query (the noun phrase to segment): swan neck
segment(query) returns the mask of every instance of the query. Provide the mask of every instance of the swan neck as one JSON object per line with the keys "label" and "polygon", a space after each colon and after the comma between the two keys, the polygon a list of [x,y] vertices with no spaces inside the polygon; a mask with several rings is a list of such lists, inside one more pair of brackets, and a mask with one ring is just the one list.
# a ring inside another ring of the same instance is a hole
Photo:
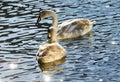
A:
{"label": "swan neck", "polygon": [[50,43],[57,43],[57,41],[56,30],[54,29],[51,33],[51,38]]}
{"label": "swan neck", "polygon": [[51,14],[53,21],[52,25],[53,27],[57,27],[58,25],[58,19],[57,14],[56,14],[53,12],[51,12]]}

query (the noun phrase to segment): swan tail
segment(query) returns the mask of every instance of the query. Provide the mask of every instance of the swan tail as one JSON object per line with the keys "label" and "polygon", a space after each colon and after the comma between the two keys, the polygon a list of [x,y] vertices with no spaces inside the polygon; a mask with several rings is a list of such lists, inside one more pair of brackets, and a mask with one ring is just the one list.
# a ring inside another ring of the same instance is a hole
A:
{"label": "swan tail", "polygon": [[91,23],[92,25],[96,24],[96,21],[92,21]]}

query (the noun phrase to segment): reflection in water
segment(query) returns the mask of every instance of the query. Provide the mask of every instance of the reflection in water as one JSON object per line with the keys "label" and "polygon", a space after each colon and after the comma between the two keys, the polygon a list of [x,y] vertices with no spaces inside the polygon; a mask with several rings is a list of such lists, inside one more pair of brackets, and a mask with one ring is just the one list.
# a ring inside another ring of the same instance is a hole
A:
{"label": "reflection in water", "polygon": [[87,39],[92,38],[93,37],[93,33],[91,31],[86,34],[87,35],[82,36],[82,38]]}
{"label": "reflection in water", "polygon": [[[57,60],[53,62],[39,65],[40,69],[43,71],[42,78],[40,78],[44,81],[42,82],[52,82],[52,80],[54,80],[55,75],[61,72],[62,69],[63,71],[63,68],[62,67],[58,67],[57,65],[62,64],[65,62],[65,58],[59,60]],[[58,79],[60,80],[61,82],[65,79],[61,77],[61,78]]]}
{"label": "reflection in water", "polygon": [[39,65],[39,66],[42,71],[46,71],[53,70],[57,72],[63,69],[59,67],[55,67],[56,65],[63,64],[65,62],[65,58],[61,58],[63,59],[57,60],[53,62],[48,63]]}
{"label": "reflection in water", "polygon": [[18,65],[14,63],[10,63],[9,65],[9,69],[17,69],[18,67]]}

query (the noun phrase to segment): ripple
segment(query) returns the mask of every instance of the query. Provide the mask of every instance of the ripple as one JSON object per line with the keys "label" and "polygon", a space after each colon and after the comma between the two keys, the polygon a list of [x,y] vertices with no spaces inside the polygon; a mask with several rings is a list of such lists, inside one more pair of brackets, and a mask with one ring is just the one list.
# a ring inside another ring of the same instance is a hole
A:
{"label": "ripple", "polygon": [[[112,0],[114,1],[106,0],[76,0],[72,1],[66,0],[68,1],[62,0],[52,0],[54,1],[44,0],[39,1],[37,0],[26,0],[22,1],[18,0],[2,0],[4,1],[0,1],[0,23],[1,21],[0,28],[0,81],[4,81],[6,82],[13,81],[11,82],[21,81],[25,81],[29,82],[30,81],[35,82],[44,81],[46,77],[47,79],[53,81],[57,82],[59,81],[63,82],[68,82],[72,81],[77,82],[79,81],[84,82],[119,82],[120,72],[119,70],[120,68],[119,60],[120,56],[119,57],[120,51],[120,37],[119,39],[120,32],[119,28],[120,11],[120,1],[118,0]],[[59,22],[60,23],[66,20],[76,18],[82,18],[80,17],[91,19],[89,20],[94,20],[97,22],[93,29],[92,30],[92,34],[89,34],[83,37],[80,37],[76,39],[62,40],[59,41],[62,46],[66,49],[68,53],[65,62],[56,66],[52,66],[53,68],[48,71],[47,69],[48,77],[44,72],[43,73],[39,67],[37,61],[36,63],[35,55],[38,49],[39,45],[46,43],[47,43],[47,29],[50,25],[52,21],[48,17],[48,19],[41,21],[44,23],[41,25],[35,26],[38,14],[40,9],[48,9],[53,10],[58,14]],[[56,73],[54,69],[58,69]]]}

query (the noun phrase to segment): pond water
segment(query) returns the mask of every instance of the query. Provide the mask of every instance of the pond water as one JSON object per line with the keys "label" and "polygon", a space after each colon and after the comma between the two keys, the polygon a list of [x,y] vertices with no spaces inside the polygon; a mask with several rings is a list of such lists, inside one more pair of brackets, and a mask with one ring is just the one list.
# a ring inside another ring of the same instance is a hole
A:
{"label": "pond water", "polygon": [[[0,0],[0,82],[120,82],[120,0]],[[46,19],[42,21],[43,25],[39,27],[35,25],[37,18],[38,14],[41,9],[46,9],[55,11],[58,14],[59,22],[60,23],[68,19],[75,18],[87,18],[91,20],[95,20],[97,22],[93,29],[91,33],[85,36],[74,39],[64,40],[60,40],[59,42],[67,51],[67,56],[65,59],[41,66],[39,66],[36,60],[35,55],[38,49],[41,44],[47,43],[47,29],[51,23],[51,19]]]}

